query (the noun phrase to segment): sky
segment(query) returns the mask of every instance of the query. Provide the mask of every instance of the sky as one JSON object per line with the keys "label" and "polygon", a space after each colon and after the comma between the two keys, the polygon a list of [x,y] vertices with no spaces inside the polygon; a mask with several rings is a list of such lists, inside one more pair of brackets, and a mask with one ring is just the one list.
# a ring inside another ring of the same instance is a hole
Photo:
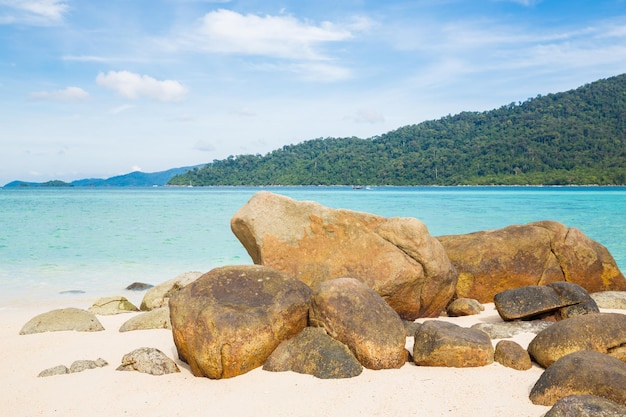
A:
{"label": "sky", "polygon": [[626,0],[378,0],[109,0],[102,2],[83,0],[0,0],[0,186],[13,180],[40,181],[106,178],[135,171],[156,172],[172,168],[201,164],[242,154],[265,154],[282,146],[325,137],[374,137],[403,126],[468,111],[485,111],[545,94],[566,91],[597,80],[626,73]]}

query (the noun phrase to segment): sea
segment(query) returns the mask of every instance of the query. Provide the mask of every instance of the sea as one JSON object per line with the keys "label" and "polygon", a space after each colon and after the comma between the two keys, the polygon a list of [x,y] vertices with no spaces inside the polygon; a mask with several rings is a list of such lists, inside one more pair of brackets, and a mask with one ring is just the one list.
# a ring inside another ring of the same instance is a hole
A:
{"label": "sea", "polygon": [[0,188],[0,309],[41,304],[70,302],[75,299],[130,294],[125,288],[131,283],[140,282],[155,285],[188,271],[206,272],[220,266],[252,263],[247,253],[230,229],[230,219],[254,194],[262,190],[301,200],[314,201],[329,207],[349,209],[390,217],[414,217],[424,222],[432,236],[469,233],[543,220],[553,220],[578,229],[608,248],[622,271],[626,273],[626,187],[371,187],[243,187],[55,188]]}

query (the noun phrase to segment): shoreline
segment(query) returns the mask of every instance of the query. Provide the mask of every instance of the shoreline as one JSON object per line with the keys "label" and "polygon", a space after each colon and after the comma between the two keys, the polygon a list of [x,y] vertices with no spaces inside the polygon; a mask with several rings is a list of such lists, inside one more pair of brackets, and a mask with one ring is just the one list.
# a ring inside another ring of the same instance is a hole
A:
{"label": "shoreline", "polygon": [[[48,305],[29,306],[0,310],[0,337],[3,341],[4,351],[0,361],[0,383],[3,387],[3,412],[9,415],[107,416],[127,414],[137,416],[181,416],[202,413],[235,416],[338,416],[352,415],[375,416],[396,416],[421,415],[425,416],[486,417],[508,415],[542,417],[550,407],[534,405],[528,398],[529,392],[544,370],[535,364],[529,371],[517,371],[495,363],[479,368],[451,368],[421,367],[409,362],[399,369],[375,371],[364,369],[361,375],[350,379],[325,380],[292,372],[269,372],[258,368],[246,374],[229,379],[215,380],[194,377],[186,364],[179,361],[170,330],[143,330],[119,333],[120,325],[138,313],[128,313],[111,316],[98,316],[106,331],[90,333],[71,332],[54,332],[26,335],[18,335],[22,326],[35,315],[53,309]],[[181,372],[162,376],[116,371],[123,355],[139,347],[155,347],[177,362]],[[68,366],[75,360],[105,358],[109,366],[72,374],[38,378],[39,371],[62,364]],[[490,302],[480,315],[450,318],[438,317],[467,328],[476,322],[496,322],[502,320]],[[525,349],[535,334],[521,333],[512,338]],[[85,299],[61,306],[84,308],[91,306]],[[407,349],[412,350],[412,337],[407,337]],[[603,310],[626,314],[626,310]],[[417,319],[421,322],[433,319]]]}

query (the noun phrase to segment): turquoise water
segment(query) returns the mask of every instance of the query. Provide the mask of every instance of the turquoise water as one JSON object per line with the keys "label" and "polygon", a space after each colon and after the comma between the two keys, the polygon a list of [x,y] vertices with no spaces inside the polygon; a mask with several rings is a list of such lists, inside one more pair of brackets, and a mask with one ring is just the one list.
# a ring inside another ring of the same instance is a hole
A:
{"label": "turquoise water", "polygon": [[[120,294],[125,286],[136,281],[156,284],[186,271],[206,271],[221,265],[251,263],[250,258],[230,230],[229,219],[260,188],[232,187],[196,188],[141,188],[0,189],[0,283],[3,290],[0,296],[0,307],[19,303],[56,300],[68,296],[59,292],[77,290],[95,296]],[[606,246],[615,258],[622,271],[626,271],[626,187],[374,187],[370,189],[354,190],[348,187],[272,187],[264,189],[300,200],[312,200],[333,208],[345,208],[387,216],[416,217],[424,222],[432,235],[458,234],[550,219],[581,229],[585,234]]]}

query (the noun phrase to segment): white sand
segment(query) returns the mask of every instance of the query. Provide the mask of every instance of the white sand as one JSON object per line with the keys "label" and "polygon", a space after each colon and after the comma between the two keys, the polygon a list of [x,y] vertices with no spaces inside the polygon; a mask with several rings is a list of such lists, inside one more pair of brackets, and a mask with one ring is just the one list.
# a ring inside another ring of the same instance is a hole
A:
{"label": "white sand", "polygon": [[[0,309],[0,416],[107,416],[155,417],[160,416],[266,416],[270,417],[321,416],[450,416],[461,417],[542,416],[550,407],[532,405],[527,396],[543,370],[536,365],[529,371],[516,371],[496,363],[480,368],[441,368],[419,367],[409,363],[397,370],[370,371],[366,369],[356,379],[324,380],[291,372],[274,373],[259,369],[231,379],[215,380],[194,377],[186,365],[178,360],[170,330],[149,330],[119,333],[119,326],[136,313],[98,317],[107,330],[93,333],[69,332],[54,332],[30,335],[18,335],[20,329],[31,317],[53,308]],[[139,347],[156,347],[178,363],[182,373],[161,376],[115,371],[123,355]],[[39,371],[62,364],[69,367],[74,360],[104,358],[110,366],[72,374],[38,378]],[[491,304],[487,304],[485,312],[479,316],[446,319],[463,326],[482,321],[501,321]],[[522,333],[513,339],[525,347],[535,335]],[[407,347],[411,348],[413,339],[407,338]],[[85,309],[90,305],[71,305]]]}

